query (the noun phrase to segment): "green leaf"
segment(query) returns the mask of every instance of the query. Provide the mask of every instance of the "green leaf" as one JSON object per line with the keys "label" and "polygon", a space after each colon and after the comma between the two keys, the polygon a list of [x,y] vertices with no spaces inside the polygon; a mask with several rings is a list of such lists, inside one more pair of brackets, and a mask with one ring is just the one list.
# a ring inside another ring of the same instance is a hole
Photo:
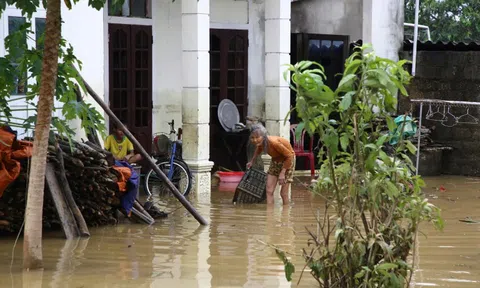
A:
{"label": "green leaf", "polygon": [[366,273],[366,271],[364,270],[359,271],[361,272],[356,273],[354,277],[357,279],[363,278]]}
{"label": "green leaf", "polygon": [[364,147],[365,149],[368,148],[374,150],[378,150],[378,146],[377,146],[373,143],[369,143],[368,145],[367,143]]}
{"label": "green leaf", "polygon": [[339,92],[343,92],[349,90],[353,84],[357,79],[357,76],[354,74],[351,74],[343,76],[340,82],[336,91],[337,95]]}
{"label": "green leaf", "polygon": [[397,126],[394,121],[393,118],[387,115],[386,118],[387,125],[390,132],[394,132]]}
{"label": "green leaf", "polygon": [[22,14],[26,14],[27,18],[31,18],[33,13],[35,13],[39,7],[40,3],[39,0],[1,0],[0,3],[0,15],[4,13],[2,12],[6,9],[6,5],[15,5],[15,7],[21,10]]}
{"label": "green leaf", "polygon": [[365,161],[365,165],[367,169],[368,170],[372,170],[374,168],[376,159],[377,159],[377,153],[375,152],[371,152],[368,156],[366,160]]}
{"label": "green leaf", "polygon": [[292,279],[292,276],[295,271],[295,267],[286,256],[284,252],[278,249],[275,249],[276,254],[279,259],[284,263],[285,271],[285,276],[288,282],[289,280],[289,283]]}
{"label": "green leaf", "polygon": [[72,4],[70,0],[64,0],[64,2],[66,6],[69,10],[72,9]]}
{"label": "green leaf", "polygon": [[400,288],[404,286],[402,285],[401,285],[400,281],[396,274],[392,272],[393,273],[389,273],[390,277],[390,287],[393,288]]}
{"label": "green leaf", "polygon": [[307,128],[307,132],[311,135],[313,135],[313,134],[315,130],[315,126],[314,122],[310,121],[306,124],[309,124],[305,127]]}
{"label": "green leaf", "polygon": [[417,150],[417,149],[411,142],[407,140],[406,142],[405,140],[406,146],[406,147],[409,151],[411,154],[415,154]]}
{"label": "green leaf", "polygon": [[364,86],[372,88],[377,88],[375,89],[381,88],[383,87],[379,81],[378,79],[373,78],[369,78],[364,82]]}
{"label": "green leaf", "polygon": [[378,147],[381,147],[385,142],[388,138],[389,136],[390,135],[386,134],[378,138],[378,140],[377,140],[375,145]]}
{"label": "green leaf", "polygon": [[295,138],[298,142],[300,138],[301,139],[302,132],[305,128],[305,122],[300,122],[297,126],[295,130]]}
{"label": "green leaf", "polygon": [[379,153],[379,157],[385,164],[389,166],[392,165],[392,160],[384,151],[380,150]]}
{"label": "green leaf", "polygon": [[299,63],[299,70],[301,71],[305,70],[311,66],[312,64],[313,66],[313,62],[311,61],[303,61]]}
{"label": "green leaf", "polygon": [[399,195],[399,191],[395,184],[390,181],[386,181],[387,194],[391,197],[395,197]]}
{"label": "green leaf", "polygon": [[375,270],[386,270],[395,269],[399,266],[397,264],[391,263],[384,263],[377,265],[375,268]]}
{"label": "green leaf", "polygon": [[349,135],[345,133],[340,137],[340,142],[342,150],[346,152],[347,152],[347,150],[349,142]]}
{"label": "green leaf", "polygon": [[356,91],[351,91],[347,93],[343,96],[343,97],[341,102],[339,106],[340,111],[344,111],[350,108],[352,101],[352,97],[355,95]]}
{"label": "green leaf", "polygon": [[361,66],[362,62],[362,60],[358,59],[356,59],[347,64],[344,71],[344,75],[355,74],[360,66]]}
{"label": "green leaf", "polygon": [[402,161],[405,161],[407,165],[412,166],[413,166],[413,163],[411,158],[406,155],[402,153],[400,153],[400,157],[404,160]]}
{"label": "green leaf", "polygon": [[338,151],[339,138],[337,134],[335,132],[331,132],[327,134],[326,134],[324,138],[324,142],[325,144],[332,154],[332,157],[335,158],[335,156]]}
{"label": "green leaf", "polygon": [[285,264],[285,276],[288,282],[289,282],[293,279],[292,278],[293,273],[295,273],[295,266],[290,262],[289,262]]}

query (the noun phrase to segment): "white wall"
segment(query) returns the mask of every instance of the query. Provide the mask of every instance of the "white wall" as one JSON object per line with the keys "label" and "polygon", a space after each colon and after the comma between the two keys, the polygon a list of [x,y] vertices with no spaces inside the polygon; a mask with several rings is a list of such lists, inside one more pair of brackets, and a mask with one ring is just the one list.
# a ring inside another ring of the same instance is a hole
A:
{"label": "white wall", "polygon": [[181,1],[176,1],[173,3],[169,0],[158,0],[152,2],[152,8],[154,12],[154,45],[153,49],[154,59],[153,67],[154,71],[153,80],[153,108],[152,125],[153,133],[161,132],[168,133],[170,128],[167,123],[174,119],[176,128],[181,127],[182,121],[182,64]]}
{"label": "white wall", "polygon": [[291,17],[292,27],[292,33],[332,34],[339,35],[346,35],[350,36],[350,41],[356,41],[362,38],[362,4],[363,0],[304,0],[292,3],[292,13]]}
{"label": "white wall", "polygon": [[211,23],[218,23],[241,24],[247,24],[249,17],[248,12],[249,0],[210,0],[210,19]]}
{"label": "white wall", "polygon": [[351,42],[362,39],[364,43],[372,43],[374,49],[378,55],[384,57],[394,60],[398,60],[398,54],[403,38],[404,4],[404,0],[302,0],[297,2],[292,2],[292,33],[332,34],[341,35],[349,35]]}
{"label": "white wall", "polygon": [[[169,133],[168,122],[174,119],[176,128],[181,127],[182,115],[182,76],[181,1],[159,0],[152,2],[154,13],[154,46],[153,105],[152,129],[154,133],[160,132]],[[249,114],[261,116],[264,104],[264,9],[263,0],[211,0],[210,5],[211,28],[230,29],[249,29],[249,85],[248,89],[249,97]]]}
{"label": "white wall", "polygon": [[[62,19],[64,22],[62,25],[62,36],[73,46],[75,55],[83,64],[82,74],[85,79],[99,95],[102,95],[104,90],[103,71],[104,46],[103,25],[103,12],[94,9],[88,6],[88,0],[81,0],[74,6],[72,10],[68,10],[66,6],[62,3]],[[0,56],[4,56],[4,39],[8,34],[8,25],[6,16],[21,16],[20,11],[12,7],[6,10],[3,18],[0,19]],[[80,120],[72,122],[72,128],[77,131],[76,139],[85,138],[85,132],[80,129]],[[26,107],[25,101],[14,101],[10,107],[17,108]],[[33,112],[25,112],[15,112],[14,116],[25,118],[33,114]],[[40,7],[34,17],[41,17],[45,18],[45,10]],[[58,118],[62,115],[60,110],[55,113]],[[93,103],[93,99],[86,97],[86,101]],[[55,107],[61,107],[60,103],[56,100]],[[22,129],[18,129],[19,133],[23,133]],[[30,45],[34,45],[33,41]]]}
{"label": "white wall", "polygon": [[364,0],[363,11],[363,43],[371,43],[377,55],[383,57],[393,60],[398,61],[399,57],[399,51],[403,42],[404,16],[404,0]]}
{"label": "white wall", "polygon": [[[82,62],[82,70],[80,71],[85,80],[99,96],[103,96],[104,92],[104,59],[105,55],[104,46],[104,30],[103,21],[104,17],[103,10],[98,11],[88,5],[88,0],[81,0],[73,6],[72,10],[68,10],[64,4],[62,4],[62,19],[64,22],[62,26],[62,35],[73,47],[75,56]],[[77,133],[76,137],[78,141],[81,138],[86,139],[85,132],[80,127],[80,121],[76,120],[73,125]],[[103,111],[97,103],[88,95],[84,95],[84,100],[89,103],[93,104],[102,115]]]}

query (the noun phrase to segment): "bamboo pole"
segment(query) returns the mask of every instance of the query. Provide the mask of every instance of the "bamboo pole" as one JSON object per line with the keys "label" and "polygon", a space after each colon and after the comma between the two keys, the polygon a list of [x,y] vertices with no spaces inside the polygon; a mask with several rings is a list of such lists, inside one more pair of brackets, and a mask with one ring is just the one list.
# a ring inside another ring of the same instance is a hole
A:
{"label": "bamboo pole", "polygon": [[[149,155],[142,146],[126,127],[122,123],[98,95],[93,90],[80,74],[77,69],[78,76],[82,81],[87,91],[90,95],[104,110],[108,115],[110,120],[114,122],[120,130],[122,130],[127,138],[130,140],[139,151],[142,156],[147,162],[157,175],[159,175],[162,180],[165,181],[173,194],[179,201],[194,217],[201,225],[208,225],[208,223],[195,209],[185,198],[178,190],[173,184],[166,176],[158,167]],[[72,68],[76,69],[75,67]]]}
{"label": "bamboo pole", "polygon": [[46,172],[45,176],[47,184],[59,216],[65,235],[66,239],[72,239],[76,238],[79,234],[77,223],[71,210],[66,201],[64,196],[59,182],[55,173],[55,166],[51,163],[46,163]]}
{"label": "bamboo pole", "polygon": [[83,237],[91,237],[89,232],[88,227],[84,219],[82,214],[75,201],[68,181],[66,175],[62,149],[60,148],[60,144],[57,143],[57,151],[56,155],[59,162],[58,166],[59,170],[57,175],[62,186],[63,193],[67,203],[77,223],[80,236]]}

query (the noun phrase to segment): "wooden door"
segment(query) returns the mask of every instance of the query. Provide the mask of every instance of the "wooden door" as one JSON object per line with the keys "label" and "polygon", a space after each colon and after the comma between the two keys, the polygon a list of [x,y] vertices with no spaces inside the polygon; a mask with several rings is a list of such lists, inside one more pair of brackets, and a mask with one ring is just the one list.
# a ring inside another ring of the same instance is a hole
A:
{"label": "wooden door", "polygon": [[240,122],[245,123],[245,118],[248,112],[248,30],[240,30],[210,29],[210,159],[217,165],[233,169],[237,169],[235,163],[228,163],[225,156],[226,151],[220,135],[224,131],[218,119],[217,111],[218,105],[223,99],[230,99],[236,104],[240,117]]}
{"label": "wooden door", "polygon": [[[123,122],[127,124],[129,129],[141,144],[147,151],[151,151],[152,133],[152,30],[150,26],[109,24],[109,99],[110,107],[116,116]],[[112,123],[109,128],[112,130]]]}
{"label": "wooden door", "polygon": [[248,112],[248,30],[239,30],[211,29],[210,32],[210,159],[217,165],[237,169],[235,163],[227,163],[225,155],[226,151],[220,135],[224,131],[218,120],[217,109],[220,102],[224,99],[229,99],[235,103],[239,111],[240,117],[240,122],[244,123]]}

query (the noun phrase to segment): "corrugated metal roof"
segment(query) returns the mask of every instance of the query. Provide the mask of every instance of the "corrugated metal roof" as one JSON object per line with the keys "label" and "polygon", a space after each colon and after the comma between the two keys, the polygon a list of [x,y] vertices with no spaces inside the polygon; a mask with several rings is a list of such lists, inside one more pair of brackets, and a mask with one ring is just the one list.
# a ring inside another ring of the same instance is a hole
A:
{"label": "corrugated metal roof", "polygon": [[[423,41],[417,41],[417,51],[480,51],[480,43],[476,42],[464,43],[466,42],[445,42],[439,41],[435,42],[429,41],[421,42]],[[403,51],[413,51],[413,41],[409,40],[405,40],[403,44]]]}

